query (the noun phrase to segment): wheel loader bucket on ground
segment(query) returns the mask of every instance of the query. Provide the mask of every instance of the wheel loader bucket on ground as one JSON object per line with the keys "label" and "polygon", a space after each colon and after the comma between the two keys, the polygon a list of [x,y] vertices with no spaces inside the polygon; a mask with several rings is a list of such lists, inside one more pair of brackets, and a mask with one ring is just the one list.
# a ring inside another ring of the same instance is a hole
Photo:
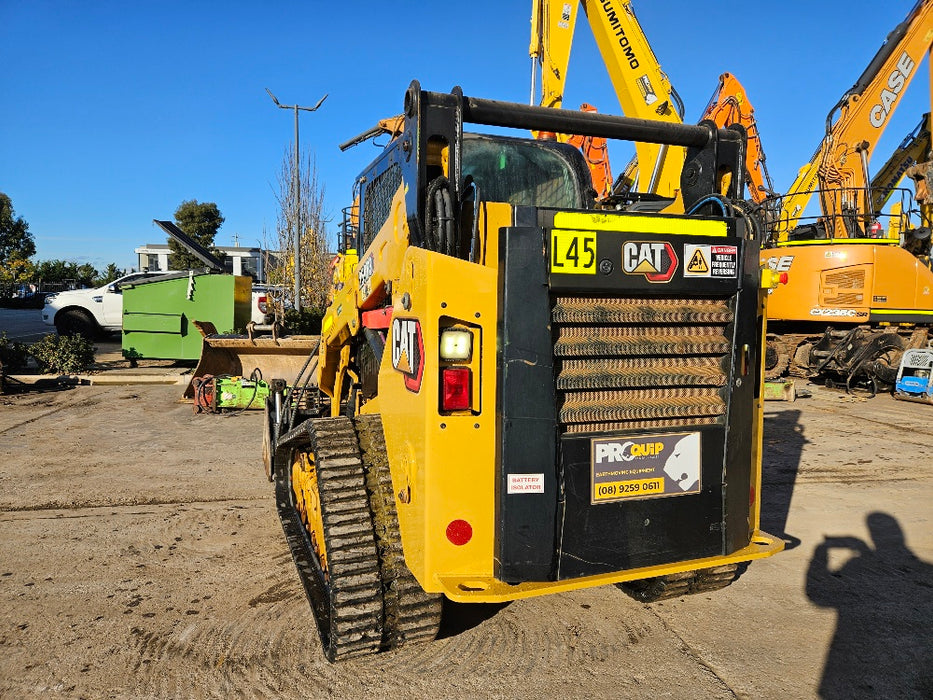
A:
{"label": "wheel loader bucket on ground", "polygon": [[[289,386],[293,385],[301,373],[305,377],[310,377],[310,384],[316,384],[316,355],[319,343],[319,336],[254,336],[217,334],[213,324],[194,322],[203,335],[200,359],[192,377],[219,376],[223,375],[249,377],[258,369],[263,380],[283,379]],[[194,399],[194,390],[190,381],[184,393],[184,399]]]}

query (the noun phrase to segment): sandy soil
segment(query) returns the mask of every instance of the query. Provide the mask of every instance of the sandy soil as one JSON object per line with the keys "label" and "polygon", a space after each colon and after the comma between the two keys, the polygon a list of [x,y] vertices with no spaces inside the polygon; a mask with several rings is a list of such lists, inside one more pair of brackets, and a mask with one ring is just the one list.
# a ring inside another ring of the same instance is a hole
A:
{"label": "sandy soil", "polygon": [[933,408],[882,397],[860,402],[817,387],[812,398],[767,405],[764,528],[787,538],[788,551],[753,565],[732,587],[718,593],[645,606],[608,587],[527,600],[504,606],[447,606],[441,639],[427,646],[331,666],[322,656],[310,612],[291,562],[260,463],[260,415],[194,415],[176,386],[83,386],[0,396],[0,698],[52,697],[517,698],[525,697],[784,698],[880,696],[933,697],[933,532],[929,497],[933,494]]}

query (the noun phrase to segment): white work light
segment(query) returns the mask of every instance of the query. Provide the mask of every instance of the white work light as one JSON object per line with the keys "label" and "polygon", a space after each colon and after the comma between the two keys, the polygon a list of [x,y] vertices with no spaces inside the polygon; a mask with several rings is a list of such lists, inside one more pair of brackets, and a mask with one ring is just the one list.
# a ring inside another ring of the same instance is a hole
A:
{"label": "white work light", "polygon": [[452,328],[442,331],[440,338],[440,348],[439,353],[442,360],[449,361],[464,361],[469,360],[472,354],[472,334],[469,330]]}

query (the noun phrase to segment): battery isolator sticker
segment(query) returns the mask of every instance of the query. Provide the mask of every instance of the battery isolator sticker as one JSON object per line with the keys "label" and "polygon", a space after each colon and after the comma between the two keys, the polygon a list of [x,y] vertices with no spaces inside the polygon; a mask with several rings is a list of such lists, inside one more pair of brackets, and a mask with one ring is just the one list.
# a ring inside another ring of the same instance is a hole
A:
{"label": "battery isolator sticker", "polygon": [[508,476],[508,481],[507,494],[533,493],[544,493],[544,473],[527,473],[518,474],[510,473]]}
{"label": "battery isolator sticker", "polygon": [[701,489],[701,436],[699,432],[673,434],[660,434],[591,439],[591,500],[592,504],[699,493]]}

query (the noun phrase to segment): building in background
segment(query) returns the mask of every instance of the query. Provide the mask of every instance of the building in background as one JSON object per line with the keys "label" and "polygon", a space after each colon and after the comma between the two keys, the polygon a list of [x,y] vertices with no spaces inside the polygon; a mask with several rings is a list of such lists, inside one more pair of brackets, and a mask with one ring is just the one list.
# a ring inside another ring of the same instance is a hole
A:
{"label": "building in background", "polygon": [[[271,251],[256,247],[224,246],[216,246],[225,255],[224,262],[227,272],[237,275],[243,275],[250,276],[254,282],[263,283],[267,282],[267,271],[273,266],[280,255],[279,251]],[[142,271],[167,271],[169,267],[169,256],[171,252],[168,244],[146,244],[135,249],[138,260],[138,269]]]}

